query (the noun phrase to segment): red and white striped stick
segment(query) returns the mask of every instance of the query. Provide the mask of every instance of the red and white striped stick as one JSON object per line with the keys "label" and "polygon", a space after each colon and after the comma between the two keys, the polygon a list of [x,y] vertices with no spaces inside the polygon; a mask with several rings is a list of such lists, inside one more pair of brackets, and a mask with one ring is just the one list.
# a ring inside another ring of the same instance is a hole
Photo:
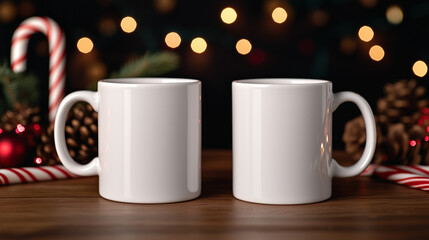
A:
{"label": "red and white striped stick", "polygon": [[11,55],[11,67],[14,72],[22,72],[26,70],[28,42],[32,34],[39,32],[45,34],[47,37],[49,45],[49,115],[49,119],[51,123],[53,122],[60,102],[64,96],[65,80],[65,40],[64,33],[55,21],[47,17],[31,17],[20,24],[18,28],[15,31],[12,38]]}
{"label": "red and white striped stick", "polygon": [[359,175],[362,176],[370,176],[374,175],[374,173],[376,169],[379,166],[375,164],[371,164]]}
{"label": "red and white striped stick", "polygon": [[61,165],[56,165],[54,166],[31,167],[17,168],[10,168],[0,169],[0,185],[5,185],[21,183],[26,183],[44,181],[63,179],[77,178],[78,176],[70,172]]}
{"label": "red and white striped stick", "polygon": [[383,179],[391,181],[408,186],[414,188],[426,191],[429,191],[429,166],[421,166],[423,165],[411,166],[398,165],[392,166],[380,165],[375,168],[374,174],[379,177]]}

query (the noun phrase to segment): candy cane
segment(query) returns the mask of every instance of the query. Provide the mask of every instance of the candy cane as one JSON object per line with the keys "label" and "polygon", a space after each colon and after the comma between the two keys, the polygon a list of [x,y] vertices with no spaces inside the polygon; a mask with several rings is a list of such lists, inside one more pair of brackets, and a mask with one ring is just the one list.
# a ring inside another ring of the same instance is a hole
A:
{"label": "candy cane", "polygon": [[20,24],[14,33],[12,38],[11,53],[11,67],[14,72],[22,72],[26,70],[27,52],[29,38],[36,32],[40,32],[46,35],[49,43],[49,119],[51,123],[53,122],[60,102],[64,95],[65,81],[65,40],[63,32],[56,22],[47,17],[31,17]]}
{"label": "candy cane", "polygon": [[379,165],[375,170],[375,174],[379,177],[383,179],[391,181],[414,188],[426,191],[429,191],[429,166],[420,166],[422,165],[414,166],[405,166],[401,165],[391,166]]}
{"label": "candy cane", "polygon": [[373,175],[375,171],[378,166],[379,165],[374,164],[370,164],[359,176],[371,176]]}
{"label": "candy cane", "polygon": [[10,168],[0,169],[0,185],[5,185],[21,183],[26,183],[43,181],[63,179],[77,178],[78,176],[70,172],[61,165],[56,165],[54,166],[31,167],[17,168]]}

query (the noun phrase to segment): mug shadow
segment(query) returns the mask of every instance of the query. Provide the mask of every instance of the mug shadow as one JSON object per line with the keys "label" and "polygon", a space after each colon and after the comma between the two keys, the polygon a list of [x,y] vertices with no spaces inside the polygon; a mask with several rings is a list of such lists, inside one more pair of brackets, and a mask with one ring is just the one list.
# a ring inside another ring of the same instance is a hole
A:
{"label": "mug shadow", "polygon": [[232,177],[224,176],[221,176],[217,177],[203,177],[202,186],[202,190],[200,198],[209,198],[213,197],[232,196]]}
{"label": "mug shadow", "polygon": [[358,177],[344,178],[333,178],[332,189],[332,195],[329,201],[340,201],[352,198],[356,198],[369,197],[373,196],[374,194],[371,187],[374,183],[374,181],[371,177],[357,176]]}

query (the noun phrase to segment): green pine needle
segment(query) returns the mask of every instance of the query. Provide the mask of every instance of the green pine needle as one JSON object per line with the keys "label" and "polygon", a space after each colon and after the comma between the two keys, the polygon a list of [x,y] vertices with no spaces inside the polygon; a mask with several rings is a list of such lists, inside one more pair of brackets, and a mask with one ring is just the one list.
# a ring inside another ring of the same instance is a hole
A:
{"label": "green pine needle", "polygon": [[0,114],[3,114],[7,109],[12,109],[14,104],[19,103],[32,107],[38,106],[39,100],[40,95],[38,89],[38,83],[37,79],[34,75],[30,74],[18,73],[14,73],[8,65],[5,63],[0,66]]}
{"label": "green pine needle", "polygon": [[123,78],[144,77],[159,76],[165,74],[174,70],[178,68],[179,64],[179,58],[177,54],[170,52],[160,52],[155,54],[147,53],[141,57],[135,60],[129,62],[122,66],[118,72],[114,72],[111,76],[113,78]]}

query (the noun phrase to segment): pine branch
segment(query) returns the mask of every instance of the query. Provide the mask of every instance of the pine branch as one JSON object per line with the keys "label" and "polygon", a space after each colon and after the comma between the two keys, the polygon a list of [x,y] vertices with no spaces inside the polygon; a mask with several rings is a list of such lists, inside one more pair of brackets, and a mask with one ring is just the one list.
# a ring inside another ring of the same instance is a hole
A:
{"label": "pine branch", "polygon": [[160,52],[155,54],[147,53],[141,57],[133,61],[126,63],[118,72],[114,72],[111,76],[113,78],[123,78],[142,77],[159,76],[174,70],[178,68],[179,62],[179,57],[175,53],[167,52]]}
{"label": "pine branch", "polygon": [[14,73],[6,63],[0,66],[0,114],[3,114],[7,109],[12,109],[15,104],[18,103],[32,107],[39,105],[39,99],[40,95],[38,89],[38,82],[35,76],[30,74],[18,73]]}
{"label": "pine branch", "polygon": [[13,106],[17,102],[16,99],[16,95],[15,95],[13,90],[11,86],[11,80],[9,76],[5,76],[2,78],[3,84],[4,94],[6,98],[7,103],[9,103],[9,106]]}

